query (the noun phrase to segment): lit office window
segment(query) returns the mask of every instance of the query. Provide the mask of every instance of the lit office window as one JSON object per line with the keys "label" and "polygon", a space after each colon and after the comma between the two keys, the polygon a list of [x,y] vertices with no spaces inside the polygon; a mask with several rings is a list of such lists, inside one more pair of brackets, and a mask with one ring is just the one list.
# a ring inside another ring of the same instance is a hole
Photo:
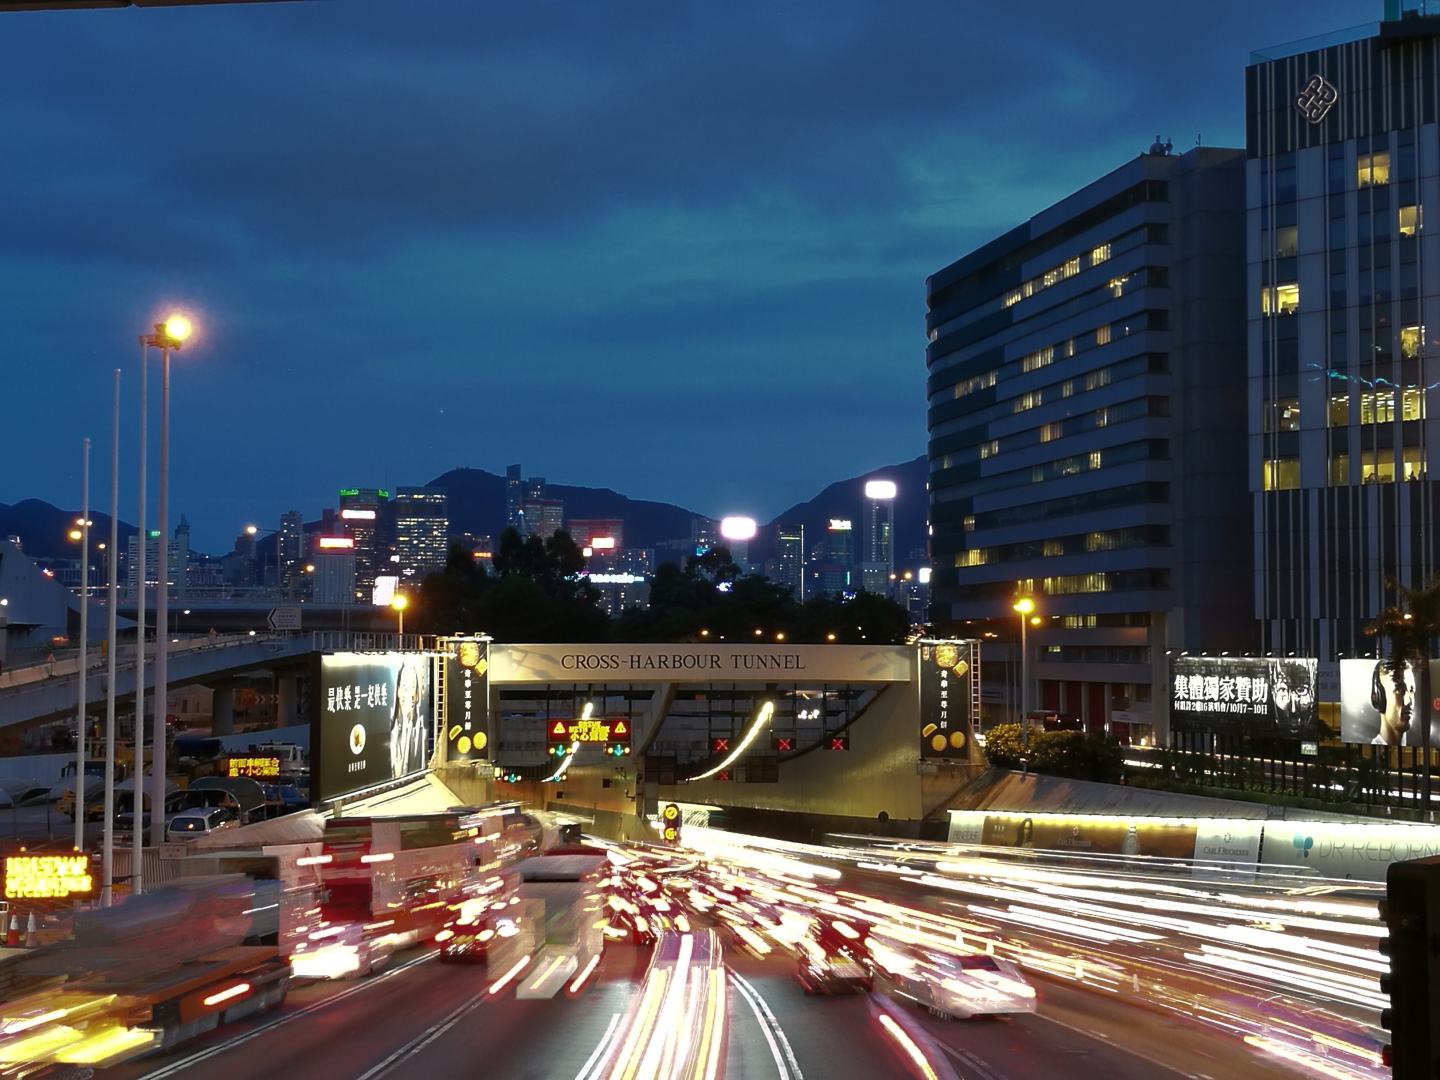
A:
{"label": "lit office window", "polygon": [[1357,159],[1357,186],[1361,188],[1372,186],[1388,184],[1390,177],[1390,156],[1387,150],[1368,154],[1360,154]]}
{"label": "lit office window", "polygon": [[1043,483],[1046,479],[1046,467],[1042,465],[1032,466],[1031,477],[1031,483]]}
{"label": "lit office window", "polygon": [[1111,342],[1111,327],[1108,325],[1098,327],[1095,333],[1096,346],[1102,346]]}
{"label": "lit office window", "polygon": [[1345,453],[1338,453],[1331,457],[1329,463],[1329,483],[1333,486],[1344,486],[1349,484],[1349,455]]}
{"label": "lit office window", "polygon": [[1286,283],[1273,286],[1262,287],[1262,311],[1264,315],[1288,315],[1296,313],[1299,306],[1299,290],[1298,283]]}
{"label": "lit office window", "polygon": [[1395,396],[1393,390],[1382,390],[1378,391],[1366,391],[1361,393],[1360,420],[1362,424],[1383,423],[1393,422],[1395,415]]}
{"label": "lit office window", "polygon": [[1413,359],[1419,356],[1424,343],[1425,329],[1423,325],[1412,325],[1400,327],[1400,349],[1402,357],[1409,359]]}
{"label": "lit office window", "polygon": [[1042,578],[1042,591],[1047,595],[1061,595],[1110,591],[1111,586],[1108,574],[1101,572],[1095,573]]}
{"label": "lit office window", "polygon": [[963,520],[963,531],[970,532],[975,529],[975,519],[974,515],[966,515]]}
{"label": "lit office window", "polygon": [[987,564],[989,560],[989,549],[974,549],[960,552],[955,556],[955,564],[956,568],[981,566]]}
{"label": "lit office window", "polygon": [[1103,407],[1096,410],[1094,414],[1094,427],[1101,428],[1108,426],[1110,416],[1109,409]]}
{"label": "lit office window", "polygon": [[1296,256],[1298,252],[1298,227],[1293,225],[1275,229],[1276,258],[1287,258]]}
{"label": "lit office window", "polygon": [[1073,276],[1079,272],[1081,267],[1081,262],[1080,257],[1076,256],[1068,260],[1064,265],[1064,276],[1067,278]]}
{"label": "lit office window", "polygon": [[1067,615],[1062,618],[1062,626],[1066,629],[1084,629],[1095,628],[1098,624],[1097,615]]}
{"label": "lit office window", "polygon": [[1111,373],[1109,369],[1105,368],[1087,374],[1085,382],[1085,390],[1090,391],[1109,385],[1111,378]]}
{"label": "lit office window", "polygon": [[1361,483],[1393,483],[1395,479],[1395,462],[1393,449],[1386,448],[1376,451],[1364,451],[1361,455]]}
{"label": "lit office window", "polygon": [[1268,432],[1275,431],[1298,431],[1300,427],[1300,406],[1298,398],[1283,398],[1267,402],[1264,417],[1264,430]]}
{"label": "lit office window", "polygon": [[1054,356],[1053,346],[1046,346],[1022,357],[1022,371],[1027,373],[1048,365],[1053,362]]}
{"label": "lit office window", "polygon": [[1046,443],[1063,437],[1063,422],[1056,421],[1043,425],[1040,431],[1040,443]]}
{"label": "lit office window", "polygon": [[1044,557],[1056,557],[1064,554],[1064,542],[1058,539],[1048,539],[1044,541],[1042,551]]}
{"label": "lit office window", "polygon": [[1093,266],[1103,262],[1110,258],[1111,248],[1109,243],[1105,243],[1095,247],[1091,253],[1091,265]]}
{"label": "lit office window", "polygon": [[1076,351],[1076,346],[1075,339],[1072,337],[1065,342],[1061,348],[1063,357],[1067,358],[1075,356]]}
{"label": "lit office window", "polygon": [[1419,388],[1413,387],[1404,389],[1401,393],[1401,401],[1402,419],[1406,421],[1425,419],[1425,391]]}
{"label": "lit office window", "polygon": [[1012,291],[1005,296],[1003,304],[1006,308],[1013,306],[1019,302],[1022,298],[1022,291],[1018,289]]}
{"label": "lit office window", "polygon": [[1417,204],[1398,207],[1398,233],[1403,236],[1414,236],[1423,229],[1423,207]]}
{"label": "lit office window", "polygon": [[1062,398],[1068,398],[1073,396],[1075,388],[1074,384],[1074,380],[1068,380],[1061,385],[1061,394]]}
{"label": "lit office window", "polygon": [[990,440],[979,445],[979,457],[982,461],[998,454],[1000,450],[998,440]]}
{"label": "lit office window", "polygon": [[1280,459],[1267,459],[1264,463],[1264,491],[1298,489],[1300,485],[1300,467],[1298,458],[1282,458]]}
{"label": "lit office window", "polygon": [[1408,481],[1425,479],[1425,463],[1422,449],[1418,447],[1403,447],[1402,452],[1402,479]]}
{"label": "lit office window", "polygon": [[1350,401],[1348,393],[1343,394],[1332,394],[1328,400],[1327,420],[1329,427],[1344,427],[1348,425],[1350,416]]}
{"label": "lit office window", "polygon": [[1043,391],[1038,390],[1025,393],[1016,398],[1013,410],[1016,413],[1022,412],[1043,405]]}
{"label": "lit office window", "polygon": [[1130,275],[1123,276],[1111,279],[1106,285],[1109,290],[1112,298],[1119,298],[1123,295],[1126,283],[1130,280]]}
{"label": "lit office window", "polygon": [[1102,466],[1102,451],[1093,451],[1088,456],[1088,467],[1092,470],[1099,470]]}

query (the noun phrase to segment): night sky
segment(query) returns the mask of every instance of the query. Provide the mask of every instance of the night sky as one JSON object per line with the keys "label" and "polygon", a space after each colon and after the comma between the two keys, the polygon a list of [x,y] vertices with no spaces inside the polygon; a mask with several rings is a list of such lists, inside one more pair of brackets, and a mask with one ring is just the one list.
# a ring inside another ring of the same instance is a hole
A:
{"label": "night sky", "polygon": [[[0,15],[0,316],[0,390],[6,446],[0,497],[78,505],[80,437],[96,440],[94,504],[108,505],[110,369],[125,367],[124,438],[134,442],[137,335],[173,301],[191,309],[203,332],[175,361],[173,511],[190,516],[196,547],[222,551],[249,520],[273,528],[281,511],[333,505],[338,486],[419,484],[459,464],[500,471],[513,460],[558,482],[604,486],[713,514],[745,510],[764,520],[830,481],[924,451],[924,276],[1146,148],[1158,131],[1181,148],[1242,142],[1243,69],[1250,50],[1379,18],[1381,0],[1099,4],[914,2],[895,4],[478,3],[473,0],[337,1]],[[134,520],[133,448],[122,456],[122,516]]]}

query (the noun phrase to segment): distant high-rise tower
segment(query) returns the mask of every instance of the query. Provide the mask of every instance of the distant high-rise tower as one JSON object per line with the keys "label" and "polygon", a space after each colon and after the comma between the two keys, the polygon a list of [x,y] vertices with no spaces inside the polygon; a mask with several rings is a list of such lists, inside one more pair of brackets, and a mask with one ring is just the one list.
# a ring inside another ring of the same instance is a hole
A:
{"label": "distant high-rise tower", "polygon": [[373,587],[376,575],[381,572],[387,561],[388,552],[383,550],[380,517],[387,509],[391,494],[384,489],[346,488],[340,490],[340,517],[348,535],[354,539],[356,587],[367,590]]}
{"label": "distant high-rise tower", "polygon": [[277,535],[277,553],[279,573],[279,579],[283,585],[293,585],[296,581],[305,550],[304,517],[300,511],[293,510],[282,514]]}
{"label": "distant high-rise tower", "polygon": [[868,592],[887,595],[891,590],[895,567],[893,546],[894,500],[896,496],[896,485],[890,480],[871,480],[866,482],[864,489],[864,557],[861,561],[861,585]]}
{"label": "distant high-rise tower", "polygon": [[797,601],[805,600],[805,563],[804,526],[782,527],[778,530],[776,543],[778,574],[777,583],[788,589]]}
{"label": "distant high-rise tower", "polygon": [[427,487],[402,487],[397,490],[394,503],[395,545],[401,579],[421,579],[429,573],[443,570],[447,559],[449,524],[446,493],[443,489]]}
{"label": "distant high-rise tower", "polygon": [[522,511],[524,522],[523,534],[527,536],[537,536],[545,540],[563,528],[564,519],[563,500],[539,498],[541,499],[528,499],[523,503]]}
{"label": "distant high-rise tower", "polygon": [[525,494],[524,489],[521,464],[512,464],[507,466],[505,481],[506,513],[506,526],[520,530],[523,524],[522,509]]}

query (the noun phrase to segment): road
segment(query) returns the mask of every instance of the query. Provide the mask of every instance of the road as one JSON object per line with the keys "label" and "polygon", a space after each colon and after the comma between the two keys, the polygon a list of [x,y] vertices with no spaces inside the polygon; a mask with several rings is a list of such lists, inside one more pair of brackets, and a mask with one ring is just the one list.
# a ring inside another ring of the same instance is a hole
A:
{"label": "road", "polygon": [[[360,982],[311,984],[294,989],[282,1010],[219,1031],[178,1051],[99,1072],[103,1080],[193,1080],[220,1075],[230,1080],[268,1080],[284,1069],[314,1080],[375,1080],[410,1077],[438,1080],[486,1075],[514,1080],[569,1080],[580,1077],[636,995],[649,951],[612,944],[591,982],[577,997],[542,1001],[517,1001],[511,987],[490,995],[496,975],[483,965],[441,965],[425,950],[404,954],[389,971]],[[1187,1077],[1210,1080],[1232,1077],[1291,1078],[1296,1074],[1274,1068],[1239,1044],[1082,990],[1043,985],[1039,1014],[1010,1020],[964,1021],[938,1019],[912,1006],[903,1007],[909,1027],[934,1041],[926,1048],[937,1075],[974,1080],[1025,1080],[1101,1076],[1111,1080]],[[730,1078],[869,1080],[916,1075],[879,1022],[877,1005],[868,996],[808,997],[791,975],[793,960],[776,955],[760,958],[731,949],[723,1076]]]}

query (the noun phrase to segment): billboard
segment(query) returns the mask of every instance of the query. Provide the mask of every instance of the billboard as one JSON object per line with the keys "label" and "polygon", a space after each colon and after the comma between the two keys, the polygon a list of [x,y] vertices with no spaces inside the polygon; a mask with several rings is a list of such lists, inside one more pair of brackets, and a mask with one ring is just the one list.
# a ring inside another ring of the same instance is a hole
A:
{"label": "billboard", "polygon": [[[1397,672],[1387,659],[1345,659],[1340,661],[1341,739],[1347,743],[1418,747],[1422,745],[1415,669],[1407,662]],[[1430,711],[1430,735],[1432,747],[1440,747],[1440,710],[1435,707],[1433,700],[1436,688],[1440,686],[1440,662],[1431,660],[1429,669],[1432,703]]]}
{"label": "billboard", "polygon": [[1312,658],[1198,657],[1175,656],[1170,660],[1170,709],[1172,722],[1176,727],[1244,730],[1258,733],[1299,737],[1314,735],[1318,730],[1315,693],[1317,662]]}
{"label": "billboard", "polygon": [[487,758],[490,737],[488,715],[489,641],[481,638],[454,638],[444,643],[446,669],[445,674],[444,761],[449,762],[469,762]]}
{"label": "billboard", "polygon": [[972,733],[970,701],[972,682],[977,676],[978,652],[973,642],[957,640],[921,642],[919,656],[919,713],[921,752],[923,758],[944,758],[967,757]]}
{"label": "billboard", "polygon": [[320,657],[316,718],[311,737],[313,797],[320,801],[332,800],[351,792],[419,772],[427,766],[434,711],[430,656],[412,653],[331,653]]}

